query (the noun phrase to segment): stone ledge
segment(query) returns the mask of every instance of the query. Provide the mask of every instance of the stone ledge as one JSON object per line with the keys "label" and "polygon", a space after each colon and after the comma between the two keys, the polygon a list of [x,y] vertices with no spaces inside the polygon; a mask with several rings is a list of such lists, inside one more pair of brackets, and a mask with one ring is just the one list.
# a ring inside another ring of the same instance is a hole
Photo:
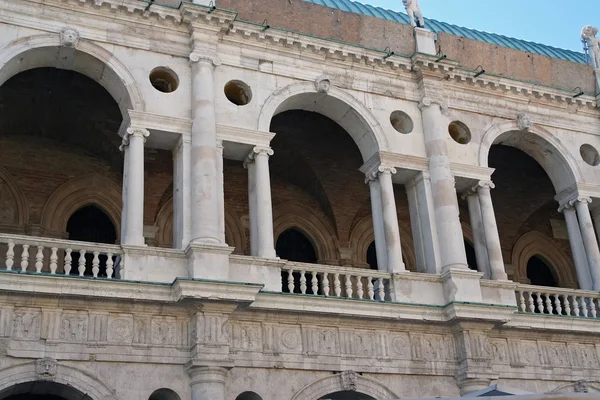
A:
{"label": "stone ledge", "polygon": [[576,332],[596,334],[600,331],[600,319],[596,319],[583,317],[551,315],[528,313],[516,313],[512,318],[505,326],[507,328],[512,328],[532,330],[549,331],[555,332],[560,331]]}

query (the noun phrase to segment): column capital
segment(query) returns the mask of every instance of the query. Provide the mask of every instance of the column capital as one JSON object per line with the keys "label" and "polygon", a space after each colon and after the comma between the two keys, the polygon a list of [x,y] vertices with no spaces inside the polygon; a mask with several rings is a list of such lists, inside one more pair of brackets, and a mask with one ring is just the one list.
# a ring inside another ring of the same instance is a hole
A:
{"label": "column capital", "polygon": [[477,190],[481,189],[485,189],[490,190],[495,188],[495,184],[491,181],[479,181],[478,183],[473,189]]}
{"label": "column capital", "polygon": [[192,385],[202,383],[212,382],[221,383],[225,383],[229,370],[228,368],[217,366],[208,366],[198,365],[193,361],[186,363],[186,371],[192,380]]}
{"label": "column capital", "polygon": [[244,168],[247,168],[247,165],[252,164],[255,160],[258,155],[265,155],[268,157],[273,156],[274,152],[271,147],[261,146],[255,146],[250,152],[246,158],[244,162]]}
{"label": "column capital", "polygon": [[397,173],[397,172],[396,168],[389,166],[385,166],[381,165],[370,171],[366,174],[365,183],[367,184],[378,179],[380,174],[388,174],[393,175]]}
{"label": "column capital", "polygon": [[592,198],[587,196],[578,196],[578,197],[567,200],[559,206],[558,210],[559,212],[563,212],[570,209],[575,208],[578,203],[583,203],[588,204],[592,203]]}
{"label": "column capital", "polygon": [[209,64],[214,67],[220,66],[222,63],[219,57],[215,54],[208,53],[204,53],[197,51],[192,51],[189,56],[189,60],[191,64],[196,63],[205,63]]}
{"label": "column capital", "polygon": [[149,137],[150,133],[148,129],[136,127],[130,127],[125,130],[122,140],[122,143],[119,148],[121,152],[129,145],[131,137],[139,137],[143,138],[145,143],[146,138]]}
{"label": "column capital", "polygon": [[440,108],[443,114],[445,115],[448,111],[449,106],[447,101],[441,98],[433,96],[424,96],[421,100],[418,105],[418,107],[421,111],[424,108],[429,107],[433,105],[438,105]]}

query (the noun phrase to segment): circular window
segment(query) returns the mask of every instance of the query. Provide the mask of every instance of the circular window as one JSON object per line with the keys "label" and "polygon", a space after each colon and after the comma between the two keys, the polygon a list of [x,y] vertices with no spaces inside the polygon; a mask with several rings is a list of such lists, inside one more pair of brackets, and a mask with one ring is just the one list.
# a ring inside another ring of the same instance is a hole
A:
{"label": "circular window", "polygon": [[455,121],[450,123],[448,128],[450,136],[454,139],[453,140],[460,144],[468,144],[471,140],[471,133],[468,127],[463,123],[459,121]]}
{"label": "circular window", "polygon": [[600,155],[598,151],[592,146],[588,144],[583,144],[580,148],[580,154],[583,160],[588,164],[592,166],[598,166],[600,163]]}
{"label": "circular window", "polygon": [[157,67],[152,70],[149,76],[149,79],[153,87],[157,90],[164,93],[170,93],[176,90],[179,84],[179,80],[177,74],[172,70],[168,68],[164,67]]}
{"label": "circular window", "polygon": [[407,134],[413,132],[414,125],[412,120],[409,115],[402,111],[397,110],[391,113],[390,117],[390,121],[395,130],[403,134]]}
{"label": "circular window", "polygon": [[242,106],[246,105],[250,102],[252,98],[252,94],[251,90],[249,86],[243,82],[238,80],[232,80],[227,83],[224,88],[224,92],[228,100],[235,105]]}

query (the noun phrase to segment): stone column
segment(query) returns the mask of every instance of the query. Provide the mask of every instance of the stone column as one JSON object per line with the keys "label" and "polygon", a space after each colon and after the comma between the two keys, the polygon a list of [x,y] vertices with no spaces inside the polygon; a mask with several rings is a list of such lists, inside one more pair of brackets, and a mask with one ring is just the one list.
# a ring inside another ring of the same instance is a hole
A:
{"label": "stone column", "polygon": [[218,180],[217,185],[218,189],[219,221],[219,239],[221,243],[226,243],[225,236],[225,211],[224,188],[224,177],[223,154],[223,146],[222,141],[218,140],[217,143],[217,174]]}
{"label": "stone column", "polygon": [[381,166],[371,175],[371,179],[378,179],[380,191],[381,205],[383,220],[383,230],[387,247],[387,264],[388,272],[395,273],[405,272],[405,266],[402,259],[401,245],[397,213],[393,188],[392,175],[396,173],[396,169],[391,167],[385,167]]}
{"label": "stone column", "polygon": [[563,212],[564,215],[574,262],[576,270],[579,288],[585,290],[592,290],[592,281],[589,267],[577,216],[576,209],[569,204],[567,204],[558,209]]}
{"label": "stone column", "polygon": [[173,214],[174,248],[181,249],[185,249],[190,242],[191,234],[191,195],[190,172],[191,143],[189,139],[180,138],[173,152],[174,173],[173,198]]}
{"label": "stone column", "polygon": [[387,262],[387,248],[384,227],[384,222],[382,205],[380,184],[378,179],[367,179],[370,189],[370,193],[374,234],[378,270],[384,271],[388,271]]}
{"label": "stone column", "polygon": [[588,198],[579,198],[574,203],[577,212],[583,243],[585,249],[589,267],[592,283],[592,289],[596,291],[600,290],[600,253],[589,209],[588,203],[592,200]]}
{"label": "stone column", "polygon": [[129,127],[124,135],[121,150],[126,152],[127,163],[126,180],[124,187],[126,191],[124,212],[124,219],[126,222],[125,234],[122,243],[126,245],[134,245],[141,246],[145,245],[144,235],[144,150],[145,138],[149,136],[148,130],[140,128]]}
{"label": "stone column", "polygon": [[225,400],[225,385],[228,375],[228,371],[226,368],[218,367],[197,367],[195,366],[188,369],[188,373],[191,379],[191,384],[192,400]]}
{"label": "stone column", "polygon": [[491,189],[495,187],[492,182],[480,182],[477,189],[482,216],[483,228],[485,235],[485,239],[491,274],[491,279],[496,280],[508,280],[505,270],[497,224],[494,211],[491,195]]}
{"label": "stone column", "polygon": [[439,247],[434,217],[429,174],[424,171],[405,185],[407,194],[416,256],[417,266],[419,272],[425,272],[433,274],[440,274]]}
{"label": "stone column", "polygon": [[191,161],[191,210],[192,228],[191,238],[194,243],[203,244],[221,244],[220,231],[220,221],[218,163],[219,153],[217,149],[215,108],[214,103],[214,67],[219,64],[216,58],[193,52],[190,56],[192,77],[192,110]]}
{"label": "stone column", "polygon": [[429,172],[431,180],[431,187],[435,220],[438,233],[441,266],[443,271],[453,268],[468,269],[463,239],[462,229],[459,218],[459,210],[454,178],[450,166],[446,141],[448,129],[442,114],[442,107],[446,106],[440,101],[425,97],[420,104],[422,114],[425,144],[426,151],[429,161]]}
{"label": "stone column", "polygon": [[483,219],[478,195],[476,190],[471,190],[465,195],[468,204],[473,241],[474,248],[478,267],[484,275],[484,279],[491,279],[491,272],[483,223]]}
{"label": "stone column", "polygon": [[[124,150],[126,143],[124,139],[119,150],[123,151],[124,159],[123,173],[122,192],[122,208],[121,223],[120,242],[123,244],[126,236],[127,219],[127,205],[128,183],[129,155],[129,152]],[[127,133],[124,134],[126,137]]]}
{"label": "stone column", "polygon": [[269,166],[269,157],[275,152],[270,148],[257,146],[251,151],[246,160],[245,164],[248,170],[249,176],[249,200],[251,248],[251,252],[253,256],[268,258],[276,258],[274,246],[272,205]]}

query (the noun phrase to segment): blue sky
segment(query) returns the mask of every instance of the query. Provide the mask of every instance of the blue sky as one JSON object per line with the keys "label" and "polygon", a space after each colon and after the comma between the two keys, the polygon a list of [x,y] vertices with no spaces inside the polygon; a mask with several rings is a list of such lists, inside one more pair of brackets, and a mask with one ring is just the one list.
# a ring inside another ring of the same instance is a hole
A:
{"label": "blue sky", "polygon": [[[492,0],[419,0],[423,12],[425,16],[457,25],[518,38],[562,48],[582,52],[582,46],[580,39],[581,28],[585,25],[600,26],[600,0]],[[402,0],[359,0],[357,1],[389,9],[404,11]]]}

